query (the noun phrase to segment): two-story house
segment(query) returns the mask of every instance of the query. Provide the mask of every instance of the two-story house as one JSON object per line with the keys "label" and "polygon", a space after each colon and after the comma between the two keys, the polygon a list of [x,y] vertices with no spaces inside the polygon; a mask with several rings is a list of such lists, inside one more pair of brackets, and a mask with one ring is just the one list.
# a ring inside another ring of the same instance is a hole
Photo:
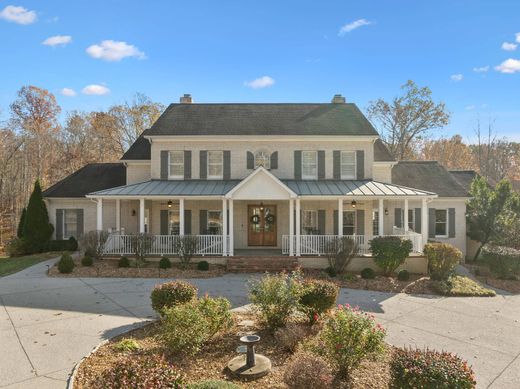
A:
{"label": "two-story house", "polygon": [[110,230],[112,234],[106,247],[107,254],[132,254],[128,234],[145,232],[156,235],[150,254],[171,256],[176,236],[190,234],[199,238],[199,254],[232,256],[249,249],[275,249],[281,254],[292,256],[315,256],[323,254],[324,242],[334,236],[352,236],[358,243],[362,254],[369,254],[368,240],[377,235],[401,235],[412,240],[415,253],[421,253],[425,242],[430,239],[452,243],[465,253],[466,247],[465,203],[469,194],[453,175],[436,162],[395,162],[374,128],[357,107],[337,94],[329,104],[194,104],[190,95],[184,95],[178,104],[171,104],[151,128],[146,130],[116,164],[89,164],[44,192],[57,239],[64,239],[91,230]]}

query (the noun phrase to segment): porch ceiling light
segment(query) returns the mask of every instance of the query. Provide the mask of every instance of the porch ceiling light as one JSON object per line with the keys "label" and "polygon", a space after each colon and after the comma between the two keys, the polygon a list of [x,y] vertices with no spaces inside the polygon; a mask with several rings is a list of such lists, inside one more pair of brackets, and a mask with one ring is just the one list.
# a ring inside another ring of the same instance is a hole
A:
{"label": "porch ceiling light", "polygon": [[170,199],[167,203],[168,208],[172,208],[173,203]]}
{"label": "porch ceiling light", "polygon": [[352,208],[356,208],[357,203],[354,199],[351,203]]}
{"label": "porch ceiling light", "polygon": [[262,201],[260,204],[260,211],[263,211],[264,210],[264,206]]}
{"label": "porch ceiling light", "polygon": [[387,208],[385,208],[384,213],[386,216],[390,213],[389,212]]}

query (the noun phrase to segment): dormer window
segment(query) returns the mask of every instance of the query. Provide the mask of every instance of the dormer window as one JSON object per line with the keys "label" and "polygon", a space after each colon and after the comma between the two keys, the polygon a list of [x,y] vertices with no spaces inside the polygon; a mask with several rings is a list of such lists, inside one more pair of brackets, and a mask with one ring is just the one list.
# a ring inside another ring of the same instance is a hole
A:
{"label": "dormer window", "polygon": [[268,170],[270,169],[270,154],[266,151],[257,151],[254,158],[255,164],[255,168],[257,168],[261,166]]}
{"label": "dormer window", "polygon": [[169,179],[184,179],[184,151],[170,151],[169,156]]}
{"label": "dormer window", "polygon": [[317,151],[302,151],[302,179],[313,180],[317,179]]}

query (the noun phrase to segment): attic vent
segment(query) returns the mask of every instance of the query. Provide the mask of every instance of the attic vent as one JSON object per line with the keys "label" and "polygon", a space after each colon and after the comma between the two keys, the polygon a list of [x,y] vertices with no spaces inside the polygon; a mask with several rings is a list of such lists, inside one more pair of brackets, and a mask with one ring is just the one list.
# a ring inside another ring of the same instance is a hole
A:
{"label": "attic vent", "polygon": [[183,104],[191,104],[193,102],[191,94],[184,94],[184,95],[180,97],[179,101]]}
{"label": "attic vent", "polygon": [[332,103],[337,104],[342,104],[346,103],[346,99],[340,94],[335,94],[332,100]]}

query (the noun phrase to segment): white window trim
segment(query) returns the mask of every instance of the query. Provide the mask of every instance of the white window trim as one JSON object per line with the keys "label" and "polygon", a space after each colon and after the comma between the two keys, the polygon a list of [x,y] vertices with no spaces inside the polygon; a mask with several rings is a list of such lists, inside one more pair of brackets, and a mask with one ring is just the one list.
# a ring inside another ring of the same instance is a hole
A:
{"label": "white window trim", "polygon": [[[307,180],[317,180],[318,176],[318,152],[314,150],[303,150],[301,156],[301,163],[302,179]],[[315,157],[316,174],[311,176],[312,175],[304,175],[304,153],[314,153]]]}
{"label": "white window trim", "polygon": [[[223,179],[224,171],[224,156],[223,151],[219,150],[208,150],[207,155],[207,179],[221,180]],[[216,152],[220,153],[221,157],[221,161],[220,164],[222,167],[222,174],[220,175],[210,175],[210,168],[209,170],[210,163],[210,159],[209,155],[210,153],[214,153]]]}
{"label": "white window trim", "polygon": [[[357,177],[357,164],[356,151],[351,151],[345,150],[340,152],[340,175],[342,180],[350,179],[354,179],[354,181]],[[343,168],[343,153],[350,153],[354,155],[354,174],[351,176],[344,176],[342,166]]]}
{"label": "white window trim", "polygon": [[[180,150],[170,150],[168,154],[168,167],[169,179],[184,179],[185,163],[184,155],[184,151]],[[182,153],[182,157],[183,161],[182,164],[182,168],[183,174],[179,175],[172,175],[171,172],[171,153],[174,152]]]}
{"label": "white window trim", "polygon": [[[446,223],[445,221],[446,227],[446,234],[444,235],[435,235],[435,238],[448,238],[449,236],[449,213],[448,208],[437,208],[436,207],[435,212],[440,211],[445,211],[446,215]],[[437,219],[436,217],[435,224],[435,229],[436,231]]]}
{"label": "white window trim", "polygon": [[[344,214],[348,212],[353,213],[354,217],[353,226],[353,233],[352,235],[357,235],[357,212],[352,210],[344,210],[343,213]],[[342,215],[343,217],[343,235],[344,233],[344,232],[346,225],[344,222],[344,215]],[[349,236],[351,236],[350,235],[346,235]]]}

